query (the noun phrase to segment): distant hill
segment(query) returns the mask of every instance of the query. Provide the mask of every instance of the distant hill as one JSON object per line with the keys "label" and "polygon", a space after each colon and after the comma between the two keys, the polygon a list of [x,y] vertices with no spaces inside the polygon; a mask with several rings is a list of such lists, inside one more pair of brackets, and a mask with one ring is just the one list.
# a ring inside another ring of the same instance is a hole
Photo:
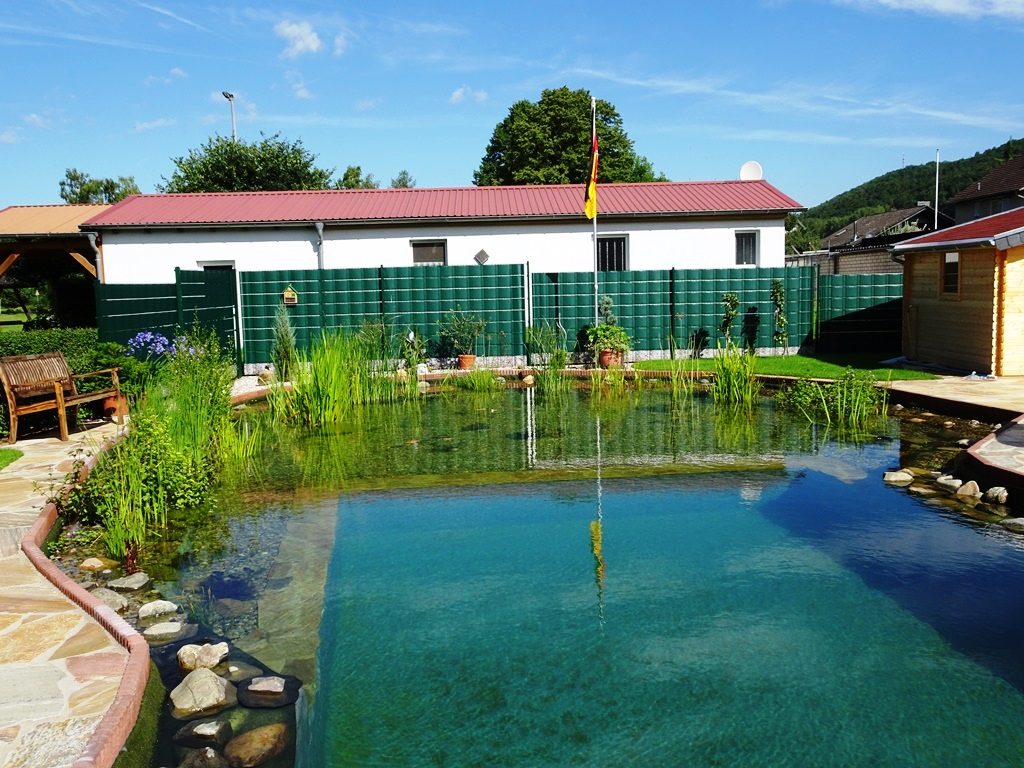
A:
{"label": "distant hill", "polygon": [[[886,173],[838,195],[788,220],[787,250],[794,249],[801,251],[816,248],[818,240],[863,216],[893,210],[913,207],[918,201],[933,200],[935,186],[935,167],[933,163],[909,166]],[[939,202],[947,200],[972,182],[978,180],[1004,161],[1024,154],[1024,139],[1011,139],[1002,145],[977,153],[971,157],[950,161],[940,161]],[[794,227],[798,219],[799,227]]]}

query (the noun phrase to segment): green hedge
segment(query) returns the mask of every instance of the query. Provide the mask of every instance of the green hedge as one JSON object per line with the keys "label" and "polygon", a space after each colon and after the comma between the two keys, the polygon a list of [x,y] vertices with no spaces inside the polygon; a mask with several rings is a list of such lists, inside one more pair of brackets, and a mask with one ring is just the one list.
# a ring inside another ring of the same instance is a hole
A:
{"label": "green hedge", "polygon": [[0,356],[23,355],[57,351],[62,352],[72,372],[83,373],[92,370],[96,346],[98,342],[98,334],[96,328],[57,328],[16,332],[0,333]]}

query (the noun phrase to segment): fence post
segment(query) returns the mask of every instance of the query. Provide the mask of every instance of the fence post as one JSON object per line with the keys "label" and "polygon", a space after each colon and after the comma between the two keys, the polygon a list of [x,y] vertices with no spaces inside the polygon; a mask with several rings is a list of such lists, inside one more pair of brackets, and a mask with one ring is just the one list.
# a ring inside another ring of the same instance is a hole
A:
{"label": "fence post", "polygon": [[181,267],[175,267],[175,280],[176,302],[176,325],[179,330],[183,327],[183,299],[181,279]]}

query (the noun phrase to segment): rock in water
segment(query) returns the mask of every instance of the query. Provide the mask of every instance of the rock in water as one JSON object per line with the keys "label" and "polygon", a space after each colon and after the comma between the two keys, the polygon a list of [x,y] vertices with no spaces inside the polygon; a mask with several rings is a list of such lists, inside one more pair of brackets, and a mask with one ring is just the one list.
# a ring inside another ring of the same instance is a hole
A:
{"label": "rock in water", "polygon": [[1024,533],[1024,518],[1018,517],[1014,518],[1009,518],[999,521],[999,523],[1008,529],[1018,533]]}
{"label": "rock in water", "polygon": [[900,470],[898,471],[893,471],[885,472],[883,476],[883,481],[889,484],[903,486],[911,484],[914,479],[912,474],[904,470]]}
{"label": "rock in water", "polygon": [[964,482],[949,475],[942,475],[936,479],[935,483],[941,488],[951,493],[955,493]]}
{"label": "rock in water", "polygon": [[222,662],[228,655],[229,645],[225,642],[214,644],[207,643],[202,645],[190,644],[182,646],[177,653],[177,658],[179,666],[182,670],[188,672],[201,668],[212,669]]}
{"label": "rock in water", "polygon": [[154,600],[143,605],[139,608],[138,615],[139,619],[142,620],[165,614],[174,613],[178,612],[178,607],[175,603],[165,600]]}
{"label": "rock in water", "polygon": [[175,718],[182,720],[204,716],[235,705],[237,701],[235,686],[208,669],[198,669],[189,673],[184,679],[170,694],[174,707],[172,714]]}
{"label": "rock in water", "polygon": [[237,736],[230,741],[225,748],[224,754],[231,768],[255,768],[282,753],[287,743],[288,729],[284,723],[278,723],[257,728]]}
{"label": "rock in water", "polygon": [[194,750],[188,753],[179,765],[179,768],[229,768],[229,764],[226,758],[210,747],[206,747],[200,749]]}
{"label": "rock in water", "polygon": [[986,491],[984,495],[984,500],[989,503],[1005,505],[1008,500],[1008,491],[1005,487],[995,486]]}
{"label": "rock in water", "polygon": [[239,683],[237,693],[239,703],[243,706],[249,708],[274,708],[286,706],[292,704],[297,700],[301,686],[299,679],[291,676],[270,676],[256,677]]}
{"label": "rock in water", "polygon": [[91,590],[91,594],[116,612],[120,612],[125,610],[129,604],[127,599],[121,595],[109,589],[102,587],[98,587]]}
{"label": "rock in water", "polygon": [[133,591],[142,589],[148,585],[151,580],[145,572],[139,571],[132,575],[110,581],[107,585],[110,589],[121,591]]}
{"label": "rock in water", "polygon": [[181,746],[195,748],[213,747],[218,748],[223,747],[233,736],[233,726],[228,720],[203,720],[188,723],[180,728],[173,737],[173,742]]}
{"label": "rock in water", "polygon": [[980,498],[982,494],[978,485],[975,481],[970,480],[960,486],[956,491],[956,495]]}

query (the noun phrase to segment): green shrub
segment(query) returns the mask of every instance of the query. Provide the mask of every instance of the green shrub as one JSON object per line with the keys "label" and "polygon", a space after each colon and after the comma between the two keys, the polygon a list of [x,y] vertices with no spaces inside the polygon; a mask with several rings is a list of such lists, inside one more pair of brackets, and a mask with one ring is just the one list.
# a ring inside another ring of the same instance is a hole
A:
{"label": "green shrub", "polygon": [[0,356],[24,355],[58,351],[63,354],[72,372],[83,373],[102,367],[95,364],[95,352],[98,342],[98,331],[94,328],[53,328],[0,334]]}
{"label": "green shrub", "polygon": [[286,305],[282,303],[278,305],[275,315],[274,326],[274,337],[271,352],[271,359],[277,379],[282,382],[290,380],[291,372],[297,359],[296,337],[290,319]]}
{"label": "green shrub", "polygon": [[811,423],[821,423],[841,429],[864,430],[872,420],[884,413],[887,402],[887,392],[875,386],[875,381],[870,372],[857,373],[848,367],[841,377],[832,382],[819,382],[801,379],[779,393],[775,401],[782,407],[801,414]]}

